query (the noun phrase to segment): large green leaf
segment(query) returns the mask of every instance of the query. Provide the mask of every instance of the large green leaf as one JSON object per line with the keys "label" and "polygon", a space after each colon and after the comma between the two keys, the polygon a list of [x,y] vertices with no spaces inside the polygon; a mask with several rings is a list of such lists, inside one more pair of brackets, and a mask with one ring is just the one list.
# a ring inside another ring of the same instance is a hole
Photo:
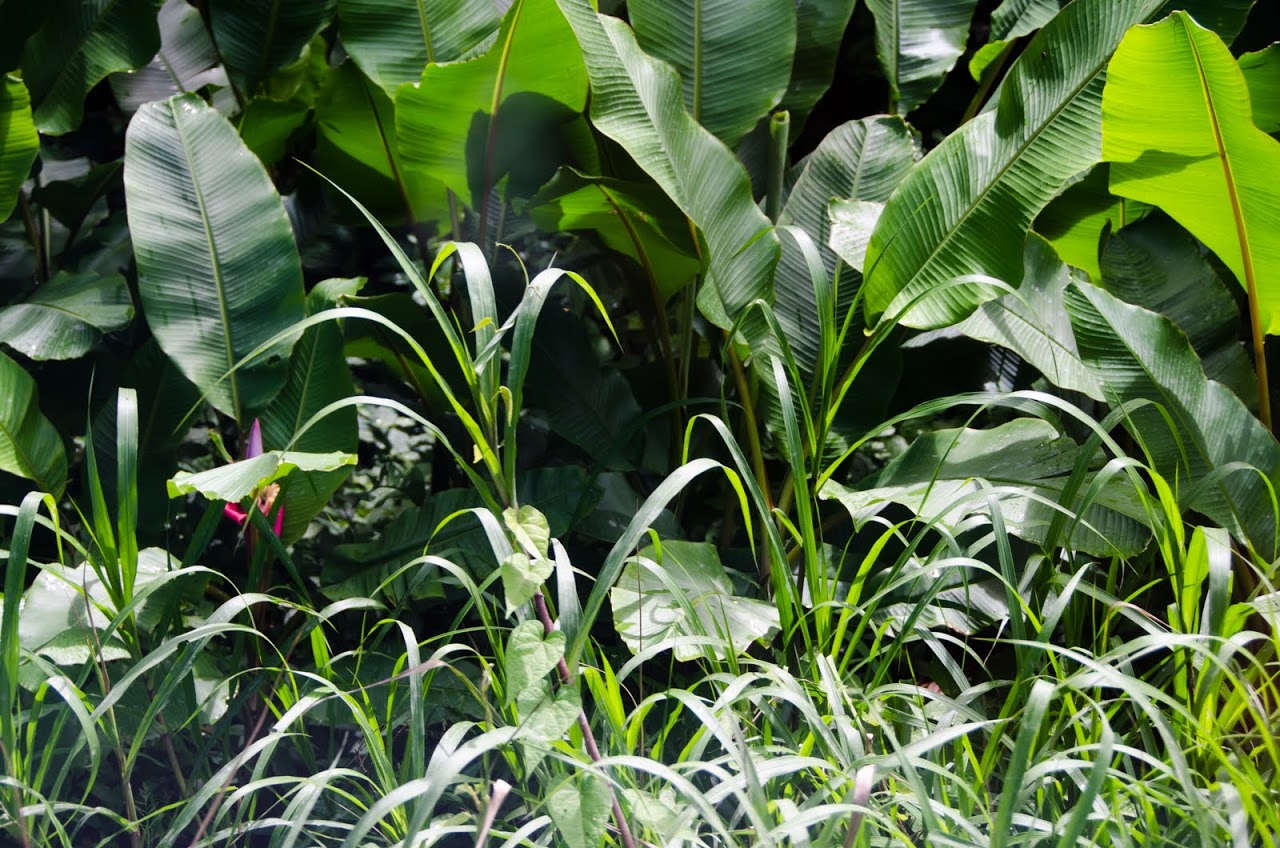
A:
{"label": "large green leaf", "polygon": [[970,24],[978,0],[867,0],[867,5],[875,17],[877,55],[889,83],[892,112],[908,113],[922,103],[939,88],[945,76],[964,52]]}
{"label": "large green leaf", "polygon": [[767,638],[779,629],[779,614],[774,604],[738,596],[713,544],[664,540],[660,552],[651,545],[627,561],[609,594],[616,630],[634,653],[668,639],[683,637],[711,637],[711,644],[680,643],[671,647],[677,660],[693,660],[709,653],[718,657],[745,652],[756,640]]}
{"label": "large green leaf", "polygon": [[1226,42],[1231,43],[1244,28],[1256,0],[1168,0],[1152,19],[1162,18],[1176,10],[1182,10],[1189,14],[1201,25],[1219,34]]}
{"label": "large green leaf", "polygon": [[975,52],[969,63],[970,74],[976,80],[980,80],[994,62],[1009,50],[1014,40],[1030,34],[1045,24],[1057,14],[1061,5],[1060,0],[1005,0],[991,14],[988,43]]}
{"label": "large green leaf", "polygon": [[160,43],[157,16],[160,0],[51,0],[52,9],[45,24],[27,43],[22,64],[23,78],[31,94],[36,126],[43,132],[56,135],[74,130],[82,120],[84,96],[99,82],[112,72],[138,68],[148,63],[156,53]]}
{"label": "large green leaf", "polygon": [[1021,276],[1025,236],[1033,218],[1075,175],[1097,162],[1101,154],[1100,106],[1107,62],[1129,27],[1145,19],[1157,5],[1156,0],[1078,0],[1065,8],[1031,40],[1000,88],[996,108],[982,113],[945,139],[908,176],[886,206],[866,254],[869,271],[864,288],[868,321],[873,325],[884,314],[894,315],[919,295],[930,294],[904,317],[909,327],[945,326],[961,319],[996,290],[982,284],[946,285],[960,276],[982,274],[1015,286]]}
{"label": "large green leaf", "polygon": [[139,275],[139,292],[147,321],[161,346],[217,408],[247,425],[246,412],[264,407],[283,384],[292,342],[280,343],[252,363],[227,375],[243,357],[304,317],[302,279],[298,254],[284,207],[260,161],[244,146],[231,124],[192,94],[144,106],[135,116],[126,135],[125,181],[129,220]]}
{"label": "large green leaf", "polygon": [[62,272],[43,284],[25,302],[0,309],[0,341],[34,360],[72,359],[86,354],[104,333],[124,328],[131,319],[134,311],[126,282],[120,274],[104,277],[93,274],[73,274]]}
{"label": "large green leaf", "polygon": [[1103,99],[1103,157],[1111,162],[1111,188],[1114,193],[1158,205],[1215,252],[1248,291],[1251,309],[1267,334],[1280,333],[1280,190],[1274,178],[1280,171],[1280,143],[1253,125],[1248,87],[1236,61],[1218,37],[1181,12],[1156,25],[1135,29],[1125,38],[1112,62]]}
{"label": "large green leaf", "polygon": [[57,497],[61,494],[67,475],[67,462],[60,435],[39,410],[37,386],[34,379],[15,361],[0,353],[0,471],[33,480],[38,488]]}
{"label": "large green leaf", "polygon": [[[1008,532],[1038,544],[1050,543],[1098,556],[1133,555],[1145,547],[1150,536],[1145,509],[1127,476],[1122,475],[1105,480],[1087,505],[1083,499],[1094,479],[1089,473],[1071,478],[1078,464],[1089,464],[1074,441],[1058,433],[1052,424],[1039,419],[1017,419],[989,430],[961,429],[932,431],[920,437],[866,487],[852,491],[829,480],[820,495],[843,503],[859,526],[893,502],[906,506],[921,519],[954,534],[973,515],[990,515],[992,503],[997,503]],[[1049,538],[1056,525],[1057,538]]]}
{"label": "large green leaf", "polygon": [[459,61],[472,55],[499,26],[499,6],[491,0],[339,0],[338,11],[343,46],[368,77],[392,97],[400,84],[418,82],[427,63],[441,64]]}
{"label": "large green leaf", "polygon": [[830,87],[846,29],[856,4],[856,0],[797,0],[795,5],[796,27],[796,44],[789,84],[778,110],[787,110],[791,119],[791,138],[797,138],[813,108]]}
{"label": "large green leaf", "polygon": [[[835,280],[839,257],[829,245],[831,226],[828,210],[833,197],[885,203],[916,161],[916,148],[908,126],[898,117],[874,117],[847,123],[833,130],[804,161],[779,218],[779,224],[797,226],[810,235],[821,256],[828,281]],[[775,313],[803,375],[812,375],[819,357],[819,327],[815,289],[804,254],[793,238],[783,239],[781,256],[775,275]],[[845,269],[840,277],[839,303],[847,308],[861,281],[858,275]],[[838,325],[844,317],[842,311],[834,317]]]}
{"label": "large green leaf", "polygon": [[[573,34],[552,0],[517,0],[506,13],[494,45],[481,58],[445,65],[429,64],[418,83],[402,85],[395,94],[396,122],[401,157],[405,167],[442,183],[479,210],[490,189],[510,170],[537,165],[551,135],[583,110],[588,85],[579,50],[574,49]],[[555,162],[538,182],[544,181],[554,172]]]}
{"label": "large green leaf", "polygon": [[793,0],[629,0],[628,12],[638,43],[645,52],[672,65],[681,74],[685,106],[695,119],[732,148],[780,101],[788,87],[796,46],[796,8]]}
{"label": "large green leaf", "polygon": [[0,86],[0,221],[7,219],[12,212],[22,185],[29,173],[39,148],[39,138],[33,122],[29,95],[22,80],[12,75],[6,75]]}
{"label": "large green leaf", "polygon": [[562,170],[529,201],[528,212],[539,227],[548,232],[586,230],[594,231],[605,245],[636,260],[664,302],[694,279],[702,267],[690,238],[686,219],[662,192],[649,184],[585,175],[567,168]]}
{"label": "large green leaf", "polygon": [[247,96],[252,95],[273,71],[296,60],[304,48],[319,31],[329,24],[336,9],[336,0],[213,0],[207,4],[211,30],[232,81]]}
{"label": "large green leaf", "polygon": [[1100,163],[1046,206],[1035,220],[1034,230],[1047,239],[1065,262],[1085,271],[1095,283],[1100,279],[1099,254],[1104,233],[1117,230],[1141,218],[1151,210],[1149,205],[1114,195],[1109,190],[1109,163]]}
{"label": "large green leaf", "polygon": [[1243,54],[1238,59],[1238,63],[1248,85],[1252,106],[1254,124],[1260,129],[1271,134],[1280,133],[1280,43],[1273,43],[1263,50]]}
{"label": "large green leaf", "polygon": [[131,114],[147,102],[166,99],[177,94],[196,91],[206,85],[227,86],[228,77],[199,10],[184,0],[166,0],[157,15],[160,37],[160,49],[149,63],[135,71],[114,73],[110,77],[111,87],[121,108]]}
{"label": "large green leaf", "polygon": [[1164,215],[1154,215],[1120,230],[1105,243],[1101,258],[1101,287],[1124,301],[1160,313],[1174,322],[1187,336],[1208,377],[1227,386],[1248,405],[1257,404],[1257,386],[1252,363],[1240,340],[1244,329],[1238,304],[1229,287],[1231,281],[1224,269],[1204,256],[1197,241]]}
{"label": "large green leaf", "polygon": [[697,123],[685,108],[680,78],[669,66],[644,54],[630,29],[619,20],[597,14],[586,0],[558,0],[578,39],[592,86],[591,118],[595,128],[621,145],[701,230],[707,242],[711,283],[700,292],[699,304],[710,319],[726,327],[748,303],[757,298],[771,299],[771,280],[780,244],[763,212],[756,206],[747,174],[731,150]]}
{"label": "large green leaf", "polygon": [[316,167],[330,179],[351,193],[381,220],[401,220],[409,213],[419,220],[441,219],[448,215],[447,193],[443,184],[415,170],[406,169],[401,161],[395,136],[395,106],[384,91],[367,78],[355,63],[348,61],[333,70],[327,77],[316,101]]}
{"label": "large green leaf", "polygon": [[[1280,445],[1230,389],[1207,378],[1185,334],[1171,320],[1143,308],[1126,304],[1099,288],[1073,285],[1067,289],[1066,302],[1082,359],[1093,370],[1108,400],[1115,404],[1143,400],[1160,404],[1133,409],[1126,420],[1131,433],[1151,457],[1152,465],[1175,491],[1182,508],[1197,510],[1252,545],[1263,559],[1272,560],[1277,556],[1276,523],[1269,488],[1280,486]],[[1215,472],[1221,476],[1207,480]]]}
{"label": "large green leaf", "polygon": [[[347,407],[334,412],[300,435],[301,427],[325,406],[354,394],[354,384],[343,353],[342,332],[335,322],[326,322],[307,329],[293,350],[284,386],[261,415],[263,446],[268,449],[287,449],[308,452],[335,450],[351,453],[358,449],[358,434],[355,408]],[[281,537],[287,544],[300,537],[313,517],[319,514],[350,473],[350,468],[345,466],[336,470],[294,473],[284,483],[280,492],[285,513]],[[337,305],[340,297],[355,294],[365,281],[360,279],[328,279],[318,284],[307,296],[308,313],[313,314]]]}

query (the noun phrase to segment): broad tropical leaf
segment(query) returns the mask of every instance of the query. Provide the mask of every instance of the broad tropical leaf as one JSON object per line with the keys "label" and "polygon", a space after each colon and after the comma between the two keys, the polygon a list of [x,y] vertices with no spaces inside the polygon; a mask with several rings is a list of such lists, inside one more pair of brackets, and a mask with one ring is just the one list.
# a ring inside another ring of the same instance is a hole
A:
{"label": "broad tropical leaf", "polygon": [[754,641],[767,638],[779,629],[779,614],[774,604],[737,595],[713,544],[664,540],[660,552],[651,545],[627,561],[609,594],[616,630],[633,652],[677,637],[709,637],[711,642],[703,644],[682,643],[671,646],[676,659],[684,661],[711,654],[724,659],[729,650],[739,654],[746,651]]}
{"label": "broad tropical leaf", "polygon": [[329,24],[336,9],[336,0],[212,0],[207,4],[212,33],[232,81],[246,97],[252,96],[273,71],[298,59],[303,49],[319,31]]}
{"label": "broad tropical leaf", "polygon": [[36,126],[44,133],[58,135],[75,129],[81,121],[85,95],[110,73],[142,67],[152,59],[161,44],[156,14],[161,0],[51,0],[52,9],[43,27],[27,42],[22,65],[23,78],[31,94]]}
{"label": "broad tropical leaf", "polygon": [[1238,59],[1238,63],[1248,85],[1252,106],[1254,124],[1261,130],[1271,134],[1280,133],[1280,43],[1274,43],[1263,50],[1243,54]]}
{"label": "broad tropical leaf", "polygon": [[251,99],[238,118],[238,129],[244,144],[267,166],[273,165],[284,156],[290,139],[303,125],[310,113],[310,109],[304,102],[279,100],[265,96],[258,96]]}
{"label": "broad tropical leaf", "polygon": [[[779,224],[797,226],[810,235],[821,256],[828,281],[835,281],[839,257],[829,244],[832,230],[828,208],[834,198],[884,204],[916,162],[917,150],[908,127],[899,117],[875,117],[849,122],[833,130],[803,162],[779,219]],[[775,276],[775,312],[803,375],[812,375],[817,363],[819,338],[816,293],[804,255],[794,239],[782,239],[782,252]],[[835,321],[839,323],[858,288],[861,277],[845,269],[840,276]]]}
{"label": "broad tropical leaf", "polygon": [[221,411],[247,424],[246,412],[263,408],[283,385],[291,342],[280,343],[254,362],[229,374],[242,358],[304,317],[301,267],[287,215],[260,161],[245,147],[231,125],[193,94],[145,105],[133,118],[126,137],[125,182],[130,227],[139,270],[139,292],[147,321],[162,348]]}
{"label": "broad tropical leaf", "polygon": [[426,177],[417,170],[406,169],[401,161],[395,134],[395,106],[384,91],[367,78],[355,63],[348,61],[333,70],[327,77],[316,101],[316,167],[327,177],[353,194],[381,220],[399,220],[410,214],[419,220],[442,219],[448,216],[447,191],[443,183]]}
{"label": "broad tropical leaf", "polygon": [[184,0],[167,0],[156,15],[161,38],[159,51],[148,64],[134,71],[113,73],[110,77],[111,87],[121,108],[130,115],[147,102],[164,99],[187,92],[195,92],[206,85],[227,86],[228,77],[199,10]]}
{"label": "broad tropical leaf", "polygon": [[698,303],[709,319],[726,328],[748,303],[758,298],[772,299],[771,278],[779,252],[779,240],[770,230],[770,223],[755,203],[747,174],[732,152],[694,120],[685,108],[680,78],[670,67],[644,54],[630,29],[618,19],[597,14],[586,0],[557,0],[577,36],[592,84],[591,118],[595,128],[622,146],[705,235],[709,254],[710,284],[701,290]]}
{"label": "broad tropical leaf", "polygon": [[[480,209],[497,181],[514,169],[540,170],[541,157],[536,154],[585,107],[587,80],[579,51],[574,49],[572,32],[552,0],[517,0],[506,13],[495,44],[480,58],[446,65],[429,64],[418,83],[402,85],[396,92],[396,128],[404,167],[437,181]],[[539,185],[551,176],[558,162],[532,180]]]}
{"label": "broad tropical leaf", "polygon": [[538,226],[548,232],[586,230],[594,231],[605,245],[636,260],[663,302],[690,283],[702,269],[688,229],[687,221],[666,195],[649,184],[581,174],[573,169],[562,170],[531,199],[526,209]]}
{"label": "broad tropical leaf", "polygon": [[75,274],[62,272],[43,284],[24,302],[0,309],[0,341],[34,360],[74,359],[87,353],[104,333],[124,328],[131,319],[134,311],[125,279],[119,275],[104,277],[93,274]]}
{"label": "broad tropical leaf", "polygon": [[[298,433],[311,417],[327,405],[354,394],[354,385],[343,352],[342,332],[334,321],[308,328],[295,346],[284,385],[260,417],[264,448],[317,452],[333,449],[353,454],[358,448],[358,434],[355,408],[347,407],[334,412],[303,433]],[[346,466],[335,470],[293,473],[282,486],[284,521],[281,537],[287,544],[300,537],[313,517],[319,514],[350,473]],[[364,283],[363,278],[326,280],[316,285],[307,296],[308,313],[313,314],[337,305],[340,297],[355,294]]]}
{"label": "broad tropical leaf", "polygon": [[1132,555],[1144,548],[1150,536],[1145,509],[1128,478],[1121,475],[1106,480],[1088,504],[1083,499],[1094,478],[1088,473],[1089,457],[1082,457],[1078,445],[1041,419],[1017,419],[989,430],[961,429],[932,431],[916,439],[907,451],[890,463],[868,486],[852,491],[829,480],[820,495],[843,503],[859,526],[891,503],[903,504],[924,521],[954,534],[973,515],[990,515],[992,501],[997,503],[1008,532],[1038,544],[1053,544],[1099,556]]}
{"label": "broad tropical leaf", "polygon": [[797,138],[813,108],[830,87],[846,29],[856,4],[856,0],[797,0],[795,5],[796,27],[796,44],[789,85],[778,108],[789,113],[791,121],[791,138]]}
{"label": "broad tropical leaf", "polygon": [[1164,215],[1154,215],[1120,230],[1105,243],[1101,258],[1101,287],[1124,301],[1161,314],[1173,321],[1187,336],[1208,378],[1228,386],[1247,406],[1257,404],[1257,385],[1252,363],[1240,340],[1244,331],[1239,307],[1230,288],[1231,278],[1219,264],[1208,261],[1197,241]]}
{"label": "broad tropical leaf", "polygon": [[976,80],[981,80],[983,75],[996,59],[1005,54],[1015,39],[1028,35],[1043,26],[1058,13],[1061,3],[1057,0],[1005,0],[991,14],[988,43],[975,53],[969,64],[970,75]]}
{"label": "broad tropical leaf", "polygon": [[1049,241],[1064,261],[1085,271],[1094,282],[1100,279],[1099,255],[1104,233],[1113,232],[1145,216],[1150,210],[1150,205],[1112,194],[1109,188],[1109,164],[1101,163],[1088,172],[1086,176],[1070,186],[1041,212],[1034,222],[1034,230]]}
{"label": "broad tropical leaf", "polygon": [[922,103],[939,88],[945,76],[964,52],[970,24],[978,0],[867,0],[867,5],[875,17],[877,55],[890,87],[891,111],[906,114]]}
{"label": "broad tropical leaf", "polygon": [[7,219],[12,212],[22,185],[29,173],[39,149],[39,139],[32,117],[30,98],[22,80],[12,75],[5,75],[0,86],[0,221]]}
{"label": "broad tropical leaf", "polygon": [[180,471],[169,481],[168,489],[171,497],[197,493],[211,499],[236,503],[268,485],[296,471],[333,471],[356,462],[354,454],[339,452],[315,453],[272,450],[251,458],[245,459],[209,470],[195,473]]}
{"label": "broad tropical leaf", "polygon": [[1095,373],[1109,402],[1116,404],[1140,400],[1153,401],[1172,419],[1173,431],[1160,411],[1150,406],[1133,409],[1127,421],[1131,433],[1151,457],[1152,465],[1175,491],[1182,508],[1198,510],[1231,532],[1238,540],[1249,542],[1263,559],[1272,560],[1277,556],[1276,522],[1269,488],[1280,486],[1280,445],[1243,403],[1228,387],[1207,378],[1185,334],[1169,319],[1139,307],[1125,304],[1097,287],[1073,285],[1067,289],[1066,302],[1082,359]]}
{"label": "broad tropical leaf", "polygon": [[745,134],[779,102],[787,89],[797,45],[796,6],[791,0],[633,0],[626,7],[639,45],[648,54],[672,65],[681,75],[685,105],[692,117],[731,147],[735,147]]}
{"label": "broad tropical leaf", "polygon": [[32,480],[38,488],[57,497],[61,495],[66,480],[67,462],[60,435],[38,408],[38,394],[35,380],[15,361],[0,352],[0,471]]}
{"label": "broad tropical leaf", "polygon": [[1157,25],[1135,29],[1125,38],[1112,62],[1103,99],[1103,157],[1111,162],[1111,191],[1159,206],[1215,252],[1247,290],[1251,310],[1265,333],[1280,334],[1280,191],[1274,178],[1280,171],[1280,142],[1258,129],[1251,120],[1250,95],[1243,75],[1224,42],[1183,13],[1177,13]]}
{"label": "broad tropical leaf", "polygon": [[873,325],[885,314],[893,316],[919,295],[931,294],[904,317],[905,324],[917,327],[945,326],[961,319],[997,290],[982,284],[946,285],[955,279],[977,273],[1015,286],[1020,278],[1026,233],[1036,214],[1080,172],[1099,161],[1101,150],[1101,100],[1107,63],[1129,27],[1144,20],[1158,5],[1156,0],[1079,0],[1067,6],[1032,39],[1000,87],[996,108],[982,113],[946,138],[909,174],[887,205],[868,248],[867,265],[870,270],[864,285],[868,323]]}
{"label": "broad tropical leaf", "polygon": [[426,65],[456,62],[472,56],[497,29],[500,21],[499,5],[492,0],[338,0],[338,13],[343,46],[355,62],[390,98],[400,84],[419,82]]}

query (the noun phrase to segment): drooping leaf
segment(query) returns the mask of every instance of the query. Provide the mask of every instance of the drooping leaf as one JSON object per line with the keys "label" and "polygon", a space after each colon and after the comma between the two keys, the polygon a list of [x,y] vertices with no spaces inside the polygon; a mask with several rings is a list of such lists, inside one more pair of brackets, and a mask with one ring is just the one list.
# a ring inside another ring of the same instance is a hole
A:
{"label": "drooping leaf", "polygon": [[650,275],[663,302],[691,282],[702,268],[690,239],[686,219],[664,194],[649,185],[610,178],[586,175],[565,167],[530,200],[527,211],[540,228],[548,232],[586,230],[594,231],[605,245],[636,260],[646,275]]}
{"label": "drooping leaf", "polygon": [[56,497],[61,495],[67,475],[67,462],[60,435],[39,409],[37,387],[34,379],[15,361],[0,352],[0,470],[34,481],[39,489]]}
{"label": "drooping leaf", "polygon": [[296,60],[304,48],[319,31],[328,25],[334,14],[338,0],[209,0],[208,9],[211,30],[232,81],[246,97],[252,96],[273,71]]}
{"label": "drooping leaf", "polygon": [[60,272],[40,287],[24,302],[0,309],[0,341],[34,360],[73,359],[86,354],[104,333],[122,329],[131,319],[134,311],[126,282],[121,275],[103,277],[93,274],[74,274]]}
{"label": "drooping leaf", "polygon": [[[445,65],[429,64],[418,82],[399,87],[395,96],[397,134],[404,168],[438,181],[479,210],[491,189],[509,171],[536,162],[539,149],[558,128],[583,110],[586,97],[586,76],[569,27],[552,0],[517,0],[505,15],[495,43],[481,58]],[[500,139],[518,128],[519,137],[500,149]],[[537,182],[544,182],[556,168],[554,164]]]}
{"label": "drooping leaf", "polygon": [[0,86],[0,221],[7,219],[13,210],[20,190],[30,171],[39,149],[39,139],[32,117],[30,98],[22,80],[12,75],[5,75]]}
{"label": "drooping leaf", "polygon": [[939,88],[945,76],[964,52],[976,0],[867,0],[867,5],[875,17],[877,55],[890,87],[891,111],[904,114],[913,110]]}
{"label": "drooping leaf", "polygon": [[135,116],[126,135],[125,181],[130,229],[139,272],[139,290],[146,319],[161,346],[217,408],[244,423],[249,411],[265,407],[284,382],[291,342],[281,343],[254,362],[227,375],[250,351],[304,318],[301,264],[285,209],[260,161],[244,146],[230,123],[192,94],[144,106]]}
{"label": "drooping leaf", "polygon": [[171,498],[196,492],[212,499],[237,503],[263,487],[283,478],[295,471],[331,471],[356,462],[356,456],[340,452],[312,453],[272,450],[253,457],[201,472],[193,473],[180,471],[170,480],[168,488]]}
{"label": "drooping leaf", "polygon": [[[354,454],[358,447],[357,413],[351,406],[332,413],[304,433],[298,433],[311,417],[327,405],[354,394],[354,385],[343,352],[342,332],[335,323],[329,322],[308,328],[294,348],[284,386],[261,416],[263,443],[266,448],[316,452],[332,449]],[[281,487],[284,521],[281,537],[287,544],[300,537],[313,517],[319,514],[350,473],[349,467],[343,467],[332,471],[294,473]],[[336,305],[341,296],[355,294],[365,282],[363,278],[326,280],[316,285],[307,297],[308,313],[313,314]]]}
{"label": "drooping leaf", "polygon": [[[871,485],[854,491],[829,480],[820,495],[844,504],[858,526],[893,502],[906,506],[922,520],[953,532],[972,515],[989,515],[993,498],[1010,533],[1038,544],[1047,542],[1099,556],[1132,555],[1144,548],[1150,536],[1144,508],[1127,477],[1121,475],[1107,481],[1089,505],[1081,501],[1092,480],[1092,474],[1068,488],[1072,472],[1081,459],[1078,445],[1041,419],[1017,419],[989,430],[962,429],[933,431],[921,436],[877,476]],[[1080,519],[1069,534],[1050,540],[1050,531],[1058,524],[1060,533],[1071,527],[1077,514]],[[1067,507],[1065,517],[1052,504]],[[993,492],[984,491],[984,485],[996,488]]]}
{"label": "drooping leaf", "polygon": [[1274,43],[1260,51],[1245,53],[1238,58],[1238,63],[1248,86],[1251,100],[1254,124],[1263,131],[1272,134],[1280,133],[1280,43]]}
{"label": "drooping leaf", "polygon": [[[1182,508],[1198,510],[1251,545],[1268,561],[1276,557],[1276,523],[1268,487],[1280,486],[1280,445],[1233,392],[1221,384],[1207,379],[1185,334],[1169,319],[1139,307],[1125,304],[1097,287],[1073,285],[1067,289],[1066,304],[1082,359],[1094,371],[1108,400],[1114,404],[1144,399],[1159,404],[1172,420],[1173,432],[1160,411],[1148,406],[1134,410],[1126,421],[1131,433],[1151,456],[1153,466],[1175,490]],[[1205,476],[1224,468],[1221,478],[1206,484]],[[1256,470],[1225,470],[1233,462]]]}
{"label": "drooping leaf", "polygon": [[159,50],[149,63],[133,71],[113,73],[108,80],[122,110],[131,115],[145,103],[199,90],[206,85],[228,86],[227,74],[199,11],[185,0],[166,0],[156,16],[161,39]]}
{"label": "drooping leaf", "polygon": [[699,294],[699,305],[710,320],[726,327],[755,298],[771,299],[771,278],[780,248],[769,221],[754,202],[747,174],[732,152],[690,116],[684,105],[682,84],[676,72],[641,51],[630,28],[617,19],[597,14],[586,0],[557,0],[578,39],[592,85],[591,118],[595,128],[622,146],[693,222],[706,238],[709,255],[710,279]]}
{"label": "drooping leaf", "polygon": [[979,115],[946,138],[909,174],[886,206],[868,250],[867,265],[872,269],[864,285],[868,323],[873,325],[883,316],[896,314],[920,294],[931,293],[903,318],[907,326],[934,327],[955,323],[999,290],[979,282],[948,286],[955,279],[978,273],[1014,286],[1020,278],[1026,233],[1034,217],[1075,175],[1099,161],[1101,143],[1101,100],[1107,62],[1129,27],[1144,20],[1155,9],[1155,0],[1079,0],[1070,4],[1032,38],[1000,87],[997,107]]}
{"label": "drooping leaf", "polygon": [[598,848],[604,836],[611,805],[611,796],[608,784],[598,776],[586,771],[579,771],[553,791],[547,800],[547,810],[564,844],[571,848]]}
{"label": "drooping leaf", "polygon": [[1150,205],[1111,194],[1109,187],[1109,163],[1098,164],[1081,180],[1071,185],[1039,214],[1034,223],[1035,231],[1047,239],[1065,262],[1085,271],[1094,282],[1100,280],[1099,255],[1104,232],[1117,230],[1141,218],[1150,211]]}
{"label": "drooping leaf", "polygon": [[708,637],[713,641],[704,645],[683,643],[672,646],[674,657],[685,662],[710,653],[722,659],[730,652],[743,653],[754,641],[767,638],[779,629],[779,614],[774,604],[738,596],[713,544],[673,541],[663,541],[660,555],[652,545],[627,561],[609,594],[616,630],[633,652],[674,637]]}
{"label": "drooping leaf", "polygon": [[498,29],[500,17],[499,5],[491,0],[338,0],[338,14],[343,45],[354,61],[390,98],[400,84],[418,82],[428,63],[442,64],[460,61],[471,56]]}
{"label": "drooping leaf", "polygon": [[732,148],[745,134],[779,102],[787,89],[796,49],[796,6],[789,0],[630,0],[627,11],[639,45],[648,54],[673,66],[682,78],[684,103],[692,117]]}
{"label": "drooping leaf", "polygon": [[1245,287],[1264,333],[1280,334],[1280,191],[1273,177],[1280,172],[1280,143],[1252,124],[1249,92],[1243,75],[1223,41],[1180,11],[1157,25],[1135,29],[1126,36],[1112,62],[1103,99],[1103,157],[1112,162],[1110,178],[1112,192],[1159,206],[1215,252]]}
{"label": "drooping leaf", "polygon": [[400,220],[409,212],[419,220],[442,219],[448,216],[447,193],[443,184],[415,170],[406,169],[401,162],[395,134],[395,106],[385,92],[366,77],[354,62],[348,61],[333,70],[327,77],[316,102],[316,167],[330,179],[353,194],[382,221]]}
{"label": "drooping leaf", "polygon": [[1187,336],[1208,378],[1226,385],[1249,406],[1257,403],[1257,385],[1252,363],[1241,341],[1244,331],[1239,308],[1228,286],[1232,283],[1227,275],[1203,256],[1196,240],[1163,215],[1154,215],[1120,230],[1105,243],[1101,259],[1101,287],[1125,302],[1162,314],[1174,322]]}
{"label": "drooping leaf", "polygon": [[778,108],[789,112],[791,123],[791,138],[798,138],[813,108],[830,87],[845,32],[857,0],[798,0],[795,6],[796,26],[796,44],[789,85]]}
{"label": "drooping leaf", "polygon": [[85,95],[110,73],[142,67],[152,59],[161,43],[156,17],[161,0],[50,0],[51,11],[44,25],[27,43],[22,64],[23,78],[30,93],[36,126],[44,133],[56,135],[70,132],[81,123]]}

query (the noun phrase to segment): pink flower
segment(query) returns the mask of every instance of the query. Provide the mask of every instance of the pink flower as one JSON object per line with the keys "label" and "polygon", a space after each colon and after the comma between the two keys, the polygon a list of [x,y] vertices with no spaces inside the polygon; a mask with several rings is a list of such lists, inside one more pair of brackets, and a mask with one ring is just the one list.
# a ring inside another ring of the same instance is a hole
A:
{"label": "pink flower", "polygon": [[[280,488],[278,484],[272,483],[265,486],[254,495],[257,507],[265,515],[270,515]],[[264,452],[259,419],[255,419],[251,428],[245,450],[244,458],[249,459],[259,456]],[[227,503],[224,507],[224,516],[242,526],[247,525],[248,513],[239,504]],[[273,530],[280,537],[283,527],[284,509],[282,505],[276,514]]]}

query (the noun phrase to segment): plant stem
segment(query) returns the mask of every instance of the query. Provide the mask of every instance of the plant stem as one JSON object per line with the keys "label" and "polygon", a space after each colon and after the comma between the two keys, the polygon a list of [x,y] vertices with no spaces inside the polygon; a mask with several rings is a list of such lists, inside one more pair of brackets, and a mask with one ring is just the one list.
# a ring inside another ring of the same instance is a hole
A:
{"label": "plant stem", "polygon": [[49,271],[44,244],[39,227],[34,216],[25,191],[19,191],[18,196],[18,205],[23,221],[27,236],[35,252],[37,283],[44,283],[49,278]]}
{"label": "plant stem", "polygon": [[768,181],[766,191],[766,214],[773,223],[777,224],[782,210],[782,196],[784,184],[790,128],[790,113],[784,110],[771,115],[768,126],[770,139],[768,166]]}
{"label": "plant stem", "polygon": [[[636,848],[636,843],[611,784],[609,788],[611,799],[612,813],[624,848]],[[593,763],[599,763],[602,757],[584,709],[579,711],[578,722],[587,752]],[[543,593],[539,592],[534,595],[535,609],[547,635],[553,633],[554,627]],[[566,661],[562,655],[557,664],[557,669],[562,683],[567,685],[572,681]]]}

